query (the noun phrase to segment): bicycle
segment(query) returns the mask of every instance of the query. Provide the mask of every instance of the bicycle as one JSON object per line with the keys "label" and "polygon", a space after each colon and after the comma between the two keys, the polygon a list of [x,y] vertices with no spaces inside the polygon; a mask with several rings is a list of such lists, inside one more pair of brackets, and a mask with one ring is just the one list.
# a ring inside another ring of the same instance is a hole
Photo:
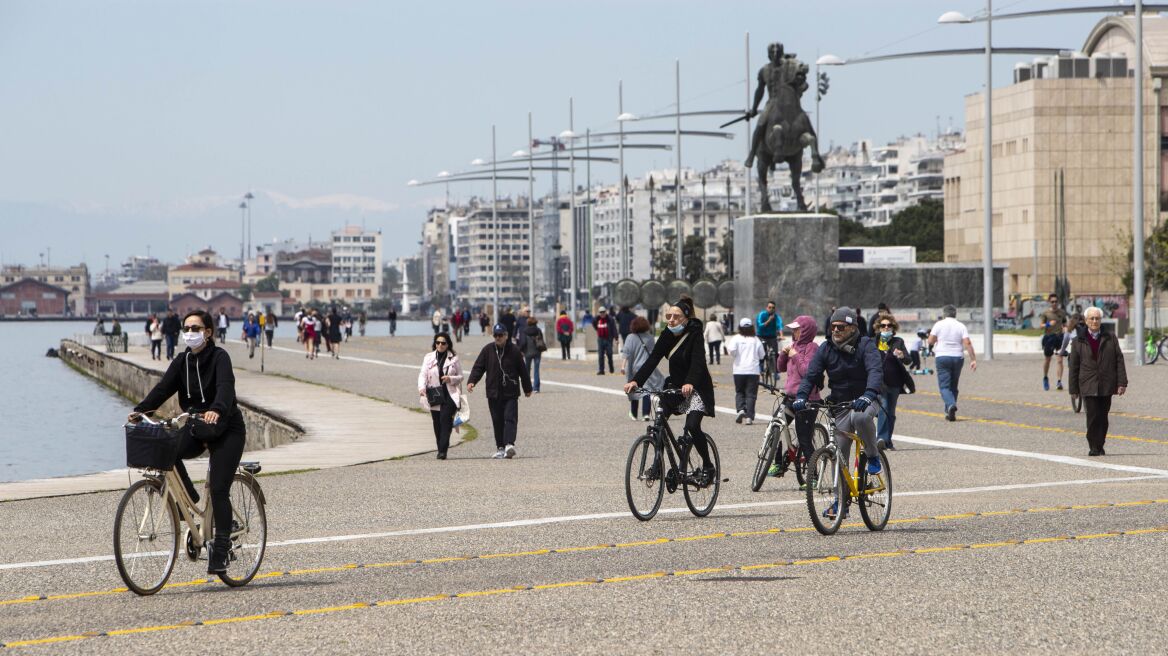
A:
{"label": "bicycle", "polygon": [[760,380],[760,384],[772,387],[778,385],[778,376],[776,368],[777,354],[774,348],[768,342],[765,349],[765,355],[762,368]]}
{"label": "bicycle", "polygon": [[[184,413],[172,419],[156,421],[142,414],[142,421],[164,428],[169,434],[152,441],[152,455],[144,458],[139,454],[127,460],[150,460],[150,462],[128,462],[129,467],[143,469],[143,478],[135,482],[126,490],[117,507],[114,526],[114,555],[119,574],[129,589],[139,595],[152,595],[164,587],[174,567],[180,544],[179,520],[187,525],[182,534],[185,554],[192,562],[197,561],[204,546],[209,546],[214,534],[214,522],[211,510],[209,480],[204,485],[201,507],[192,500],[174,467],[177,458],[178,432],[186,420],[200,420],[200,414]],[[261,469],[259,462],[240,462],[230,489],[233,517],[227,570],[217,575],[226,584],[235,588],[249,583],[258,571],[266,550],[267,530],[264,494],[255,476]]]}
{"label": "bicycle", "polygon": [[1168,360],[1168,334],[1158,334],[1153,331],[1149,333],[1145,346],[1145,362],[1148,364],[1154,364],[1161,358]]}
{"label": "bicycle", "polygon": [[[856,499],[865,525],[872,531],[880,531],[886,526],[891,512],[893,490],[891,471],[887,457],[883,450],[878,451],[882,471],[874,476],[867,473],[867,456],[863,451],[863,444],[857,434],[837,429],[834,419],[851,410],[851,403],[812,403],[817,406],[825,408],[833,419],[828,425],[828,443],[814,452],[808,465],[807,506],[813,525],[822,535],[831,535],[837,531],[847,513],[847,507]],[[855,443],[855,453],[850,463],[842,462],[842,451],[837,444],[837,433],[841,433]]]}
{"label": "bicycle", "polygon": [[[777,456],[782,457],[780,477],[786,472],[791,463],[795,464],[796,477],[801,486],[806,483],[806,471],[807,461],[798,454],[798,441],[795,435],[794,422],[795,415],[790,406],[794,398],[772,386],[760,383],[760,387],[777,396],[771,418],[764,433],[763,440],[758,452],[758,457],[751,484],[752,492],[760,491],[772,463]],[[828,430],[818,415],[812,436],[813,451],[828,443]]]}
{"label": "bicycle", "polygon": [[[680,389],[666,389],[659,392],[645,392],[650,395],[653,421],[646,429],[646,433],[635,440],[630,449],[626,464],[625,481],[626,496],[630,510],[638,520],[647,521],[653,518],[659,510],[666,488],[672,495],[680,485],[688,508],[696,517],[705,517],[711,512],[719,495],[721,479],[720,457],[712,436],[706,436],[713,472],[705,469],[688,433],[684,432],[680,439],[676,438],[668,423],[669,413],[661,408],[662,397],[681,397]],[[664,454],[669,461],[666,471]]]}

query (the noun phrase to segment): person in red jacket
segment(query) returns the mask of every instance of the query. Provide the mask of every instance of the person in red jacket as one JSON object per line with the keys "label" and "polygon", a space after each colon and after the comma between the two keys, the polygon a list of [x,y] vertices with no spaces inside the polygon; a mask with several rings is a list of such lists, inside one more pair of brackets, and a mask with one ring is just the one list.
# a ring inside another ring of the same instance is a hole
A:
{"label": "person in red jacket", "polygon": [[566,360],[570,359],[570,348],[575,327],[571,319],[563,309],[556,321],[555,327],[558,340],[561,346],[561,359]]}
{"label": "person in red jacket", "polygon": [[616,321],[609,314],[605,307],[601,307],[594,324],[597,335],[598,347],[598,370],[597,375],[605,375],[604,364],[607,355],[608,369],[609,373],[615,373],[615,368],[613,362],[613,343],[618,334]]}

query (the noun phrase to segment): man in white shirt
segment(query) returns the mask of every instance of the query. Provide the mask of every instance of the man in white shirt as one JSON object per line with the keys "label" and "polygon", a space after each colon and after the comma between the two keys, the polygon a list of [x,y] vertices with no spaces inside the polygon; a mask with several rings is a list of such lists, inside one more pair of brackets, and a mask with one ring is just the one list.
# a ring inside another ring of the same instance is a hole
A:
{"label": "man in white shirt", "polygon": [[956,419],[958,391],[958,383],[964,362],[964,351],[968,351],[971,371],[975,371],[977,366],[975,354],[966,326],[955,319],[956,309],[953,305],[947,305],[942,309],[943,318],[934,325],[928,338],[929,345],[933,347],[939,387],[945,407],[946,420],[952,422]]}

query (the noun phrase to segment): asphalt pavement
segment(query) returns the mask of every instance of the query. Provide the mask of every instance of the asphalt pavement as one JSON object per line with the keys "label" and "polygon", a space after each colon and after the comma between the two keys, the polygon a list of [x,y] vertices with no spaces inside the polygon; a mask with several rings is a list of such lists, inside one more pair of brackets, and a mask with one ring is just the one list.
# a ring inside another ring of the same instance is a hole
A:
{"label": "asphalt pavement", "polygon": [[[868,532],[855,514],[834,537],[815,533],[793,476],[768,480],[759,493],[750,492],[749,480],[765,423],[739,426],[727,412],[705,422],[722,455],[724,482],[718,505],[707,519],[690,516],[679,493],[666,496],[662,513],[647,523],[631,517],[624,498],[623,469],[629,445],[645,426],[629,419],[620,375],[596,376],[596,361],[563,361],[551,350],[543,357],[541,393],[521,400],[517,459],[492,461],[493,439],[482,391],[469,395],[477,438],[452,449],[446,462],[428,454],[356,466],[263,477],[271,535],[261,576],[241,590],[206,581],[203,564],[179,560],[168,588],[148,599],[124,591],[110,556],[116,492],[0,503],[0,642],[5,652],[106,654],[221,645],[257,653],[572,653],[580,651],[730,653],[764,650],[821,652],[826,642],[858,642],[851,649],[897,653],[1039,653],[1158,652],[1168,647],[1157,611],[1168,598],[1160,581],[1168,571],[1161,557],[1168,542],[1168,409],[1163,401],[1168,366],[1129,367],[1130,393],[1115,400],[1106,457],[1087,458],[1083,415],[1074,413],[1065,393],[1041,391],[1041,358],[1004,355],[962,375],[958,422],[944,422],[934,376],[918,377],[918,394],[901,398],[895,452],[889,454],[894,475],[893,519],[883,533]],[[343,359],[306,361],[290,339],[265,355],[266,372],[411,407],[417,404],[416,375],[429,338],[355,338],[343,346]],[[718,406],[734,407],[728,357],[713,368]],[[467,368],[486,339],[477,334],[454,345]],[[231,342],[237,368],[259,369]],[[763,394],[758,411],[769,414],[772,400]]]}

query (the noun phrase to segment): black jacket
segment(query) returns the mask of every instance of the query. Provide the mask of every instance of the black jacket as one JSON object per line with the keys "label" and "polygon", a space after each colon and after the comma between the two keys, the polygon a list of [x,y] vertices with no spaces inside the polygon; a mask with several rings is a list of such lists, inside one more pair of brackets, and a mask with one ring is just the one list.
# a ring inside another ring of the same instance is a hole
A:
{"label": "black jacket", "polygon": [[632,379],[643,387],[662,359],[666,358],[684,336],[685,340],[668,359],[669,376],[665,386],[679,388],[685,384],[692,384],[705,406],[705,416],[714,416],[715,405],[713,384],[707,365],[702,321],[690,318],[684,331],[679,335],[675,335],[666,328],[661,332],[653,349],[648,358]]}
{"label": "black jacket", "polygon": [[213,410],[226,420],[232,419],[237,415],[241,418],[235,394],[235,380],[228,351],[212,344],[195,354],[189,349],[174,358],[160,381],[134,409],[136,413],[156,410],[168,399],[177,393],[179,405],[184,412],[201,412]]}
{"label": "black jacket", "polygon": [[[899,389],[905,386],[909,386],[915,389],[915,383],[904,366],[911,363],[911,356],[902,338],[894,334],[889,341],[887,351],[879,351],[882,361],[883,379],[886,386]],[[903,352],[903,357],[898,358],[892,353],[896,350]],[[879,336],[874,340],[879,344]]]}
{"label": "black jacket", "polygon": [[883,389],[884,374],[882,357],[875,344],[870,338],[860,336],[854,353],[849,354],[837,347],[830,337],[819,346],[798,389],[797,398],[808,399],[813,384],[823,390],[822,378],[826,372],[831,391],[826,400],[835,403],[854,400],[861,396],[866,396],[871,400],[878,398]]}
{"label": "black jacket", "polygon": [[515,345],[508,340],[500,353],[493,342],[485,345],[477,356],[468,380],[468,384],[476,384],[485,376],[486,395],[488,399],[514,399],[519,397],[521,383],[524,394],[532,392],[532,385],[521,353]]}
{"label": "black jacket", "polygon": [[181,320],[176,316],[168,316],[162,321],[162,331],[164,335],[178,336],[181,331]]}

